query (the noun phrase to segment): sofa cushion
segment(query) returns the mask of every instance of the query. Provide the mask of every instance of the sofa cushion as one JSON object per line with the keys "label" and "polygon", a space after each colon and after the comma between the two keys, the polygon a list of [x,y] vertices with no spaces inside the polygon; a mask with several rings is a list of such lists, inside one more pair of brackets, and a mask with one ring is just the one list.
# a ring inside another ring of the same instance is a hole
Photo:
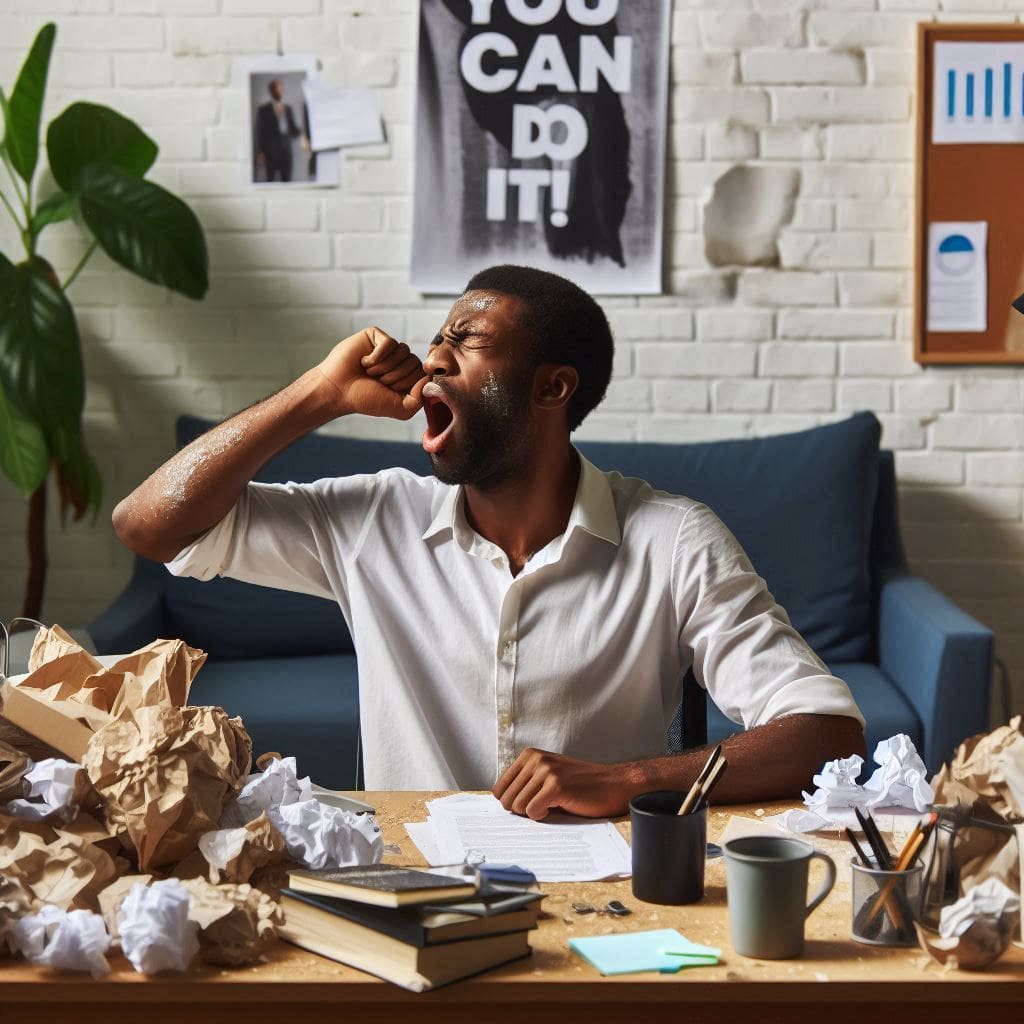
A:
{"label": "sofa cushion", "polygon": [[297,659],[231,660],[209,660],[198,674],[188,697],[191,705],[214,705],[223,707],[230,715],[240,716],[253,740],[253,758],[272,750],[297,759],[299,773],[330,789],[356,789],[356,760],[358,729],[358,687],[355,655],[336,655]]}
{"label": "sofa cushion", "polygon": [[880,424],[871,413],[861,413],[840,422],[795,433],[762,438],[690,444],[585,443],[578,446],[598,466],[642,478],[660,489],[696,499],[708,504],[734,533],[776,598],[813,649],[826,661],[857,661],[868,657],[873,647],[869,547],[879,467]]}

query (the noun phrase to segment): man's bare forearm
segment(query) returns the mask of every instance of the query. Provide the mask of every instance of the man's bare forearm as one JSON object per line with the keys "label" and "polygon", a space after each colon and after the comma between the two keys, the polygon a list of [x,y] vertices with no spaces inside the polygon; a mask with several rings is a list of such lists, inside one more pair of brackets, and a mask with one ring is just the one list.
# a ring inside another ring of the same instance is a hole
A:
{"label": "man's bare forearm", "polygon": [[[810,787],[812,777],[827,760],[864,753],[863,731],[855,719],[843,716],[791,715],[732,736],[721,743],[728,767],[714,790],[715,803],[744,803],[798,796],[802,789]],[[688,788],[705,763],[710,746],[677,755],[638,762],[631,766],[637,782],[645,790]]]}
{"label": "man's bare forearm", "polygon": [[377,327],[366,328],[337,343],[322,361],[285,388],[212,429],[169,460],[114,508],[113,525],[121,541],[136,553],[161,562],[170,560],[227,515],[255,473],[271,458],[293,442],[335,418],[352,413],[409,420],[422,405],[421,391],[426,380],[422,364],[405,343],[398,342]]}
{"label": "man's bare forearm", "polygon": [[280,391],[218,425],[178,452],[117,505],[113,513],[113,525],[121,541],[134,552],[157,561],[169,561],[227,514],[253,476],[272,457],[298,439],[336,417],[336,392],[315,367]]}
{"label": "man's bare forearm", "polygon": [[[538,819],[555,810],[595,817],[625,813],[631,798],[641,793],[659,790],[688,790],[708,757],[708,747],[665,757],[617,764],[597,764],[538,749],[524,749],[495,785],[494,793],[507,809]],[[714,803],[746,803],[798,795],[825,761],[864,752],[864,738],[860,723],[850,717],[800,714],[786,717],[728,738],[722,744],[728,767],[714,791]]]}

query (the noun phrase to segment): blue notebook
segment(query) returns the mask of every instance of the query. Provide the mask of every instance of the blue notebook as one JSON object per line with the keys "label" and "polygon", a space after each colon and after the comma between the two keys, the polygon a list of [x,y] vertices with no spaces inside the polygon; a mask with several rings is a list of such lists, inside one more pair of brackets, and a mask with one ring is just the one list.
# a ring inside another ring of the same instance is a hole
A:
{"label": "blue notebook", "polygon": [[603,976],[646,971],[658,971],[664,973],[674,973],[685,967],[717,965],[721,951],[716,948],[700,945],[692,942],[673,929],[658,930],[574,938],[569,941],[570,948],[598,969]]}

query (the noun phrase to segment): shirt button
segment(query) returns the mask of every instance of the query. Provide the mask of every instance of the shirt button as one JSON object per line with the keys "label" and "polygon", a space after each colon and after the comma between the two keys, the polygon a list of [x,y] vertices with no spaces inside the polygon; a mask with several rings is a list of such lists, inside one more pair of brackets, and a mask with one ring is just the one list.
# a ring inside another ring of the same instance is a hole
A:
{"label": "shirt button", "polygon": [[514,640],[506,640],[504,647],[504,653],[506,657],[511,657],[514,653],[516,645]]}

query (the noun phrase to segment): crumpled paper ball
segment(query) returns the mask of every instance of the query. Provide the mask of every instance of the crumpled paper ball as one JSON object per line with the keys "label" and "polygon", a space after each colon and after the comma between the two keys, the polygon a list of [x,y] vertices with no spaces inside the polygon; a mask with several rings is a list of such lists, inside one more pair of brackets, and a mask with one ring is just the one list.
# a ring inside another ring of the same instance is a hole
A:
{"label": "crumpled paper ball", "polygon": [[198,925],[201,957],[207,963],[232,967],[254,962],[277,937],[276,926],[284,922],[284,916],[279,904],[262,892],[247,884],[213,884],[199,878],[182,881],[182,885],[190,894],[189,918]]}
{"label": "crumpled paper ball", "polygon": [[117,912],[120,941],[123,952],[136,970],[148,976],[166,971],[186,972],[199,947],[196,924],[189,919],[190,896],[179,880],[171,878],[148,885],[139,882],[125,896]]}
{"label": "crumpled paper ball", "polygon": [[32,902],[27,892],[12,879],[0,876],[0,957],[4,954],[8,948],[6,937],[12,926],[32,909]]}
{"label": "crumpled paper ball", "polygon": [[22,917],[8,932],[8,941],[13,951],[23,954],[33,964],[63,971],[88,971],[95,979],[105,976],[110,970],[105,954],[111,942],[101,915],[85,910],[66,911],[48,904],[40,908],[39,912]]}
{"label": "crumpled paper ball", "polygon": [[179,861],[194,850],[201,835],[216,828],[225,804],[239,791],[250,770],[252,743],[239,718],[229,718],[220,707],[143,707],[100,728],[91,738],[82,764],[103,802],[108,827],[125,832],[137,852],[140,871]]}

